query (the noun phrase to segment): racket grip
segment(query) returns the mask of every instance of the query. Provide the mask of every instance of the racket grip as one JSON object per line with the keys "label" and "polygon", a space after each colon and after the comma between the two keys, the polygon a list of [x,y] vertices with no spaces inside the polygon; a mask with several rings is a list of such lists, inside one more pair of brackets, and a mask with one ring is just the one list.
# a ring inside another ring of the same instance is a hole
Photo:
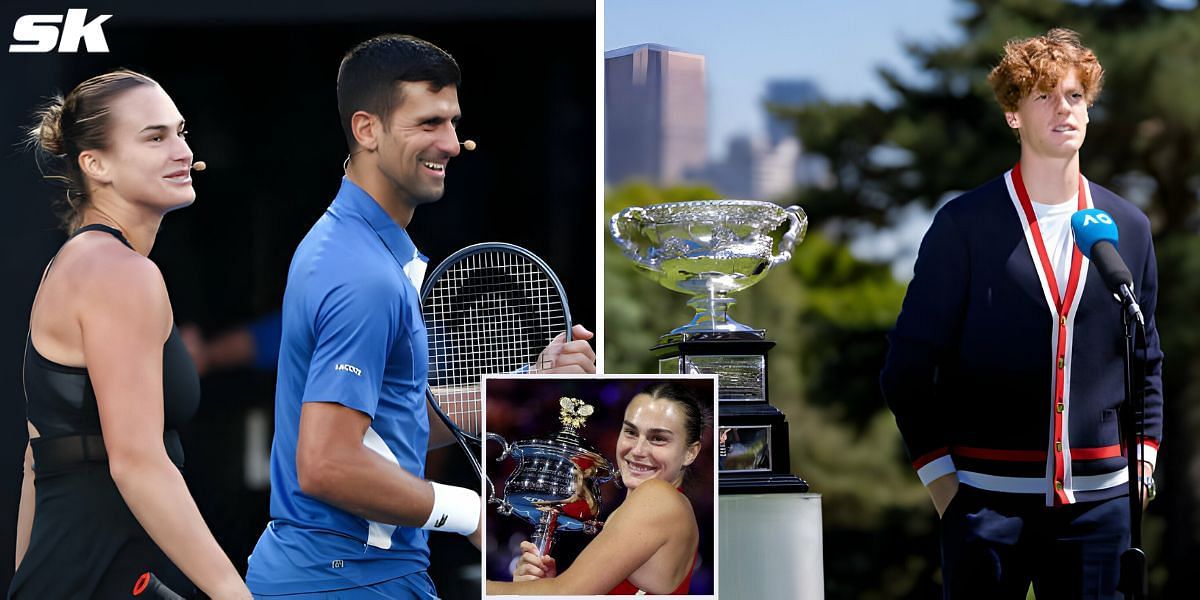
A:
{"label": "racket grip", "polygon": [[135,584],[132,593],[133,597],[153,600],[184,600],[184,598],[169,588],[151,572],[146,572],[141,575]]}

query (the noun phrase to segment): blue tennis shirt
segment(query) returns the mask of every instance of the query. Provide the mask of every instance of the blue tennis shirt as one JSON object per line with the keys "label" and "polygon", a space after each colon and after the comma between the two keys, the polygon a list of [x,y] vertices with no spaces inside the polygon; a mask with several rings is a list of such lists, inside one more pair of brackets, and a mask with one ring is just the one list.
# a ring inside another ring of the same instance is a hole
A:
{"label": "blue tennis shirt", "polygon": [[365,191],[345,177],[335,200],[298,246],[289,270],[282,312],[282,331],[275,408],[275,429],[271,455],[271,520],[249,559],[247,584],[255,595],[324,591],[371,584],[428,569],[427,533],[420,529],[375,523],[309,496],[300,489],[295,461],[301,408],[304,402],[334,402],[370,415],[372,422],[362,443],[409,472],[423,478],[429,428],[425,402],[428,362],[427,336],[421,313],[418,289],[426,263],[408,236]]}

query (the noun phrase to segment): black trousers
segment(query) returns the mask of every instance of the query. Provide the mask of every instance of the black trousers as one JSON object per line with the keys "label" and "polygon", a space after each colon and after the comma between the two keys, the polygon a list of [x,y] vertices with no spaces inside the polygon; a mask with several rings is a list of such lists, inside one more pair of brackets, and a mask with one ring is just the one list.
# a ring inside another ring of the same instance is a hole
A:
{"label": "black trousers", "polygon": [[944,590],[943,597],[948,600],[1024,600],[1031,583],[1039,600],[1116,600],[1123,597],[1116,590],[1119,574],[1119,557],[1129,546],[1129,506],[1127,497],[1048,508],[1042,495],[995,493],[961,485],[943,516],[941,537]]}

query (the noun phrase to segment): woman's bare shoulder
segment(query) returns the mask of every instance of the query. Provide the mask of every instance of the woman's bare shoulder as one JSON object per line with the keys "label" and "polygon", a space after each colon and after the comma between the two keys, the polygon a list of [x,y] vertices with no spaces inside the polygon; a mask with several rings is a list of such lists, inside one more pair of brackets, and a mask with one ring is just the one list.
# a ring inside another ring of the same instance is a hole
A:
{"label": "woman's bare shoulder", "polygon": [[165,284],[161,272],[152,260],[133,251],[115,239],[92,236],[91,239],[81,239],[65,248],[61,260],[68,262],[67,269],[80,283],[99,291],[124,290],[129,293],[139,296],[146,293],[165,291]]}
{"label": "woman's bare shoulder", "polygon": [[157,265],[151,260],[133,251],[111,236],[92,235],[71,241],[56,260],[50,275],[68,278],[68,287],[72,288],[83,302],[78,307],[80,316],[85,319],[90,314],[107,319],[130,318],[140,320],[148,317],[165,316],[170,319],[170,304],[164,279]]}
{"label": "woman's bare shoulder", "polygon": [[630,492],[622,506],[622,510],[628,507],[631,513],[653,514],[656,518],[673,517],[690,517],[693,511],[687,497],[669,483],[659,479],[653,479],[642,483],[635,489]]}

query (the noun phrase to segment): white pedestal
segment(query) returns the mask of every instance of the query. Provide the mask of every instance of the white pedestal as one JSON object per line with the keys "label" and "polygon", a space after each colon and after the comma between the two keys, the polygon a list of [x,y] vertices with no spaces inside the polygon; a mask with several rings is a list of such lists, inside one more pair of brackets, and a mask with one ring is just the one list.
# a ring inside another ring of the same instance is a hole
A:
{"label": "white pedestal", "polygon": [[813,493],[785,493],[781,494],[727,494],[719,496],[718,575],[719,596],[722,600],[755,599],[819,600],[824,599],[821,496]]}

